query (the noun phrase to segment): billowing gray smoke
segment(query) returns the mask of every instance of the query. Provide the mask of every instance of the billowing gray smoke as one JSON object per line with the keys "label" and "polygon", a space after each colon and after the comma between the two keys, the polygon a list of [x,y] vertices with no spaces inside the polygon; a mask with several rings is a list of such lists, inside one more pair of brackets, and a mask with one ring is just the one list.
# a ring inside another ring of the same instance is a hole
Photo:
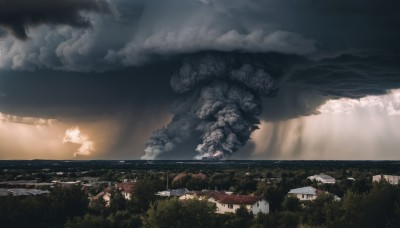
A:
{"label": "billowing gray smoke", "polygon": [[173,150],[180,143],[191,136],[192,132],[196,131],[200,133],[202,142],[196,149],[199,154],[196,158],[222,158],[231,155],[248,141],[252,132],[257,129],[260,122],[257,117],[262,111],[260,96],[273,96],[276,91],[276,84],[271,76],[262,64],[251,65],[252,60],[223,55],[204,54],[186,59],[178,72],[171,77],[171,86],[176,93],[183,94],[190,94],[190,102],[185,102],[185,107],[175,111],[175,116],[167,126],[154,132],[146,144],[145,154],[141,159],[155,159],[160,154]]}

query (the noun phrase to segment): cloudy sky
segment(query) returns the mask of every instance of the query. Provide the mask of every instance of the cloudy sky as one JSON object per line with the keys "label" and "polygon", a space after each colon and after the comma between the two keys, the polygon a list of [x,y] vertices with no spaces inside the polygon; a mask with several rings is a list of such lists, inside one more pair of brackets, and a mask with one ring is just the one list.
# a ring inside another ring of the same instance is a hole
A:
{"label": "cloudy sky", "polygon": [[400,29],[400,2],[396,0],[379,1],[369,0],[304,0],[90,0],[0,0],[0,159],[189,159],[215,156],[230,159],[400,159]]}

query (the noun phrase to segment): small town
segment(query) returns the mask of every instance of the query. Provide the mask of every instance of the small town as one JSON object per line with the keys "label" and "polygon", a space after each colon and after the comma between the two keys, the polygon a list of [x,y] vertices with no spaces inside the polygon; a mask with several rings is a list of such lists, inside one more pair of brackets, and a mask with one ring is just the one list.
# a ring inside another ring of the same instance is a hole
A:
{"label": "small town", "polygon": [[[323,167],[324,162],[253,162],[249,161],[225,162],[179,162],[107,161],[98,162],[50,161],[26,161],[11,163],[1,162],[0,208],[2,219],[18,226],[30,225],[39,226],[83,227],[87,226],[108,227],[187,227],[192,221],[212,227],[263,227],[271,225],[275,227],[295,227],[301,224],[311,227],[316,227],[329,221],[334,227],[353,213],[354,206],[369,216],[364,206],[369,205],[373,211],[380,205],[387,203],[386,207],[393,208],[392,212],[385,214],[384,220],[391,219],[394,225],[398,221],[396,202],[400,202],[399,176],[398,169],[395,176],[388,172],[397,169],[398,163],[326,162],[327,166]],[[360,222],[369,221],[364,217],[360,217]],[[190,220],[181,220],[182,215]],[[49,210],[47,214],[42,212]]]}
{"label": "small town", "polygon": [[400,228],[400,0],[93,0],[0,0],[0,228],[291,228]]}

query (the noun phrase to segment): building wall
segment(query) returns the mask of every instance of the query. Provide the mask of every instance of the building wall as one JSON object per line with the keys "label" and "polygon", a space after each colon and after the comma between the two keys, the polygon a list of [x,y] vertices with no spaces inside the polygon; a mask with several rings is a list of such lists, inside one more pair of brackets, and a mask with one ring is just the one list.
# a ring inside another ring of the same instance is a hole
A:
{"label": "building wall", "polygon": [[184,200],[195,199],[195,196],[192,194],[185,194],[181,196],[180,195],[179,200]]}
{"label": "building wall", "polygon": [[[221,214],[228,213],[235,213],[237,209],[239,209],[241,205],[235,204],[223,204],[218,202],[214,200],[211,200],[211,202],[214,202],[216,204],[217,208],[216,214],[217,213]],[[250,207],[250,206],[246,206],[246,207],[249,211]],[[210,198],[209,200],[210,202]]]}
{"label": "building wall", "polygon": [[373,182],[377,182],[381,181],[382,176],[380,175],[376,175],[374,176],[373,177]]}
{"label": "building wall", "polygon": [[384,178],[390,183],[395,185],[399,184],[400,176],[384,175]]}
{"label": "building wall", "polygon": [[[388,175],[383,175],[383,179],[384,179],[391,184],[396,185],[400,183],[400,176]],[[374,181],[378,182],[381,181],[382,177],[381,175],[377,175],[373,176],[373,183]]]}
{"label": "building wall", "polygon": [[327,184],[334,184],[335,183],[335,179],[324,179],[320,177],[317,177],[316,180],[322,183]]}
{"label": "building wall", "polygon": [[107,193],[103,195],[103,199],[106,203],[106,207],[109,207],[110,206],[111,196],[109,193]]}
{"label": "building wall", "polygon": [[318,181],[316,182],[320,182],[326,184],[333,184],[335,183],[335,179],[334,178],[330,179],[326,179],[319,177],[321,176],[315,175],[313,176],[308,177],[308,179]]}
{"label": "building wall", "polygon": [[[222,214],[227,213],[235,213],[237,209],[239,209],[241,205],[239,204],[223,204],[215,200],[214,198],[210,197],[211,198],[207,198],[208,202],[214,203],[216,205],[217,209],[216,208],[216,213]],[[260,211],[267,214],[269,213],[269,204],[266,200],[261,200],[259,201],[253,205],[245,205],[245,206],[249,212],[250,210],[253,214],[257,215]],[[196,199],[200,200],[207,199],[204,197],[197,197],[191,194],[186,194],[179,197],[179,200],[183,200]]]}
{"label": "building wall", "polygon": [[305,194],[289,194],[294,196],[296,197],[301,201],[308,201],[315,200],[317,197],[317,195]]}
{"label": "building wall", "polygon": [[131,198],[131,193],[127,192],[123,191],[125,192],[122,192],[123,195],[126,200],[130,200]]}
{"label": "building wall", "polygon": [[268,214],[269,212],[269,204],[268,202],[264,200],[260,200],[260,201],[251,206],[251,212],[255,215],[256,215],[260,212],[265,213],[263,214]]}

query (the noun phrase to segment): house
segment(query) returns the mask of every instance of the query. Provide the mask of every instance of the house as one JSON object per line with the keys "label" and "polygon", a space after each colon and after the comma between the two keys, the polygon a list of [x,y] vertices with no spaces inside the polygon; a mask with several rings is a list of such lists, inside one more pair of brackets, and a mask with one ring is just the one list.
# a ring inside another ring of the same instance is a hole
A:
{"label": "house", "polygon": [[310,176],[306,179],[314,180],[321,183],[326,184],[334,184],[335,182],[335,178],[332,177],[328,175],[324,174],[321,174],[323,173],[317,175],[311,176]]}
{"label": "house", "polygon": [[116,186],[111,186],[111,183],[108,184],[110,185],[91,199],[94,200],[98,200],[102,198],[106,203],[106,206],[109,206],[112,196],[116,191],[120,191],[126,200],[130,200],[132,197],[135,187],[135,182],[121,182],[123,183],[118,183],[114,185]]}
{"label": "house", "polygon": [[211,191],[203,191],[199,192],[190,192],[183,195],[178,199],[183,200],[192,199],[207,200],[216,205],[216,213],[222,214],[227,213],[235,213],[237,209],[239,209],[242,205],[246,207],[248,211],[254,214],[262,213],[267,214],[269,213],[269,203],[261,198],[256,196],[240,195],[227,194],[223,192]]}
{"label": "house", "polygon": [[400,176],[388,175],[377,175],[373,176],[373,182],[379,182],[383,179],[390,183],[391,184],[395,185],[399,184],[400,180]]}
{"label": "house", "polygon": [[157,196],[166,197],[175,197],[173,196],[179,197],[183,195],[184,195],[190,191],[185,188],[181,188],[183,189],[170,189],[165,191],[161,191],[156,193]]}
{"label": "house", "polygon": [[301,201],[311,201],[316,199],[316,198],[323,192],[310,186],[306,187],[302,187],[302,188],[291,189],[287,195],[296,197]]}
{"label": "house", "polygon": [[294,189],[291,189],[288,194],[288,196],[292,196],[297,198],[301,201],[311,201],[316,199],[320,196],[324,194],[328,194],[333,195],[335,201],[340,201],[341,199],[341,198],[328,192],[325,192],[321,190],[313,188],[314,187],[308,186],[307,187],[303,187]]}
{"label": "house", "polygon": [[116,185],[116,189],[117,189],[121,192],[125,199],[130,200],[134,191],[135,187],[135,182],[123,182],[121,183],[117,183]]}
{"label": "house", "polygon": [[106,207],[110,206],[110,205],[112,194],[115,190],[115,187],[111,186],[106,188],[102,191],[92,198],[92,200],[98,200],[103,199],[106,204]]}

